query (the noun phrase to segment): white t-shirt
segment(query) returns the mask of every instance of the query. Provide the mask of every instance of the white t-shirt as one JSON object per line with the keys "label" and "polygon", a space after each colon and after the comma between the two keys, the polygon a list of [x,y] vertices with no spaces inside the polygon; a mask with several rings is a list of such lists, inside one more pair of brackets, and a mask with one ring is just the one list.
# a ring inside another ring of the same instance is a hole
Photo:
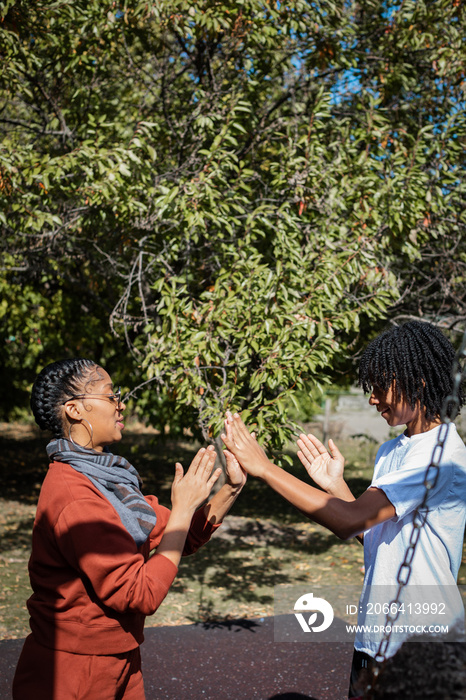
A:
{"label": "white t-shirt", "polygon": [[[445,629],[433,629],[441,626],[453,629],[453,625],[463,627],[464,609],[456,583],[458,571],[461,562],[466,513],[466,447],[457,432],[455,424],[450,424],[440,466],[438,479],[430,493],[428,502],[429,512],[420,533],[407,586],[403,590],[400,602],[405,603],[398,620],[394,622],[387,655],[392,656],[405,639],[421,632],[442,633]],[[365,629],[359,629],[355,641],[355,648],[372,656],[376,655],[383,635],[388,603],[394,599],[398,588],[397,577],[412,535],[413,515],[416,508],[422,503],[425,492],[424,479],[441,426],[409,438],[404,434],[383,444],[377,453],[374,474],[371,486],[382,489],[395,508],[395,517],[364,532],[365,577],[359,606],[358,625],[366,625]]]}

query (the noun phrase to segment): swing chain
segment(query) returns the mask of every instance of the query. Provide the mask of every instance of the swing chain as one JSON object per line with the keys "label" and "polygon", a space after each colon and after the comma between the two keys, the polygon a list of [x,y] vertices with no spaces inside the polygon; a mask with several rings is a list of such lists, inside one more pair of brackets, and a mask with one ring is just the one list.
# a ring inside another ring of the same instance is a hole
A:
{"label": "swing chain", "polygon": [[410,578],[412,571],[412,564],[416,548],[422,529],[426,522],[429,510],[427,503],[431,489],[435,488],[439,475],[440,465],[451,422],[455,420],[460,408],[460,387],[466,376],[466,368],[461,369],[461,360],[466,357],[466,330],[465,330],[460,348],[456,354],[452,368],[453,385],[451,394],[447,396],[442,406],[441,417],[442,422],[436,443],[433,449],[431,460],[426,470],[423,484],[425,488],[424,496],[421,503],[416,509],[413,516],[413,525],[409,541],[403,561],[398,569],[397,580],[398,587],[395,598],[389,604],[385,622],[384,634],[380,642],[375,659],[379,663],[385,661],[393,626],[400,614],[402,593]]}

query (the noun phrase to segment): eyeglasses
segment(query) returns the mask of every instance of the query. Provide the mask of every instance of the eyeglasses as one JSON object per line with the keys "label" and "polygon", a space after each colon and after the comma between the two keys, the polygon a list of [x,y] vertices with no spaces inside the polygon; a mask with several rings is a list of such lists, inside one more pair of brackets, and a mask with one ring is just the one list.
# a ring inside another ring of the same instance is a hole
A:
{"label": "eyeglasses", "polygon": [[63,405],[69,401],[73,399],[86,398],[90,397],[97,398],[107,398],[114,402],[119,407],[121,403],[121,387],[119,387],[114,394],[87,394],[73,395],[67,398],[62,404]]}

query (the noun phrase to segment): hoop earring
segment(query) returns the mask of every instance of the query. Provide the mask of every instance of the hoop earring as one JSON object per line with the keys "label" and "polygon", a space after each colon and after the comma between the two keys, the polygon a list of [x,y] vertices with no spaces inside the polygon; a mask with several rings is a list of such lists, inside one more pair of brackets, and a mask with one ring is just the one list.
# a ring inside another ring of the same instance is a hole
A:
{"label": "hoop earring", "polygon": [[74,441],[71,434],[71,430],[74,424],[75,425],[77,424],[75,423],[71,423],[69,427],[69,439],[75,447],[80,448],[86,448],[91,442],[92,444],[93,434],[93,430],[92,426],[88,420],[86,419],[81,419],[81,421],[87,423],[90,429],[90,436],[88,441],[84,446],[79,444]]}

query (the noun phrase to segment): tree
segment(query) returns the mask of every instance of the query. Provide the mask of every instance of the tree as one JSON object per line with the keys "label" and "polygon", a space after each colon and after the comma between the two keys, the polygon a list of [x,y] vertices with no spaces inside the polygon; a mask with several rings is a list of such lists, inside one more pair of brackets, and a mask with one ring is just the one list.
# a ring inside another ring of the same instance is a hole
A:
{"label": "tree", "polygon": [[[398,241],[407,243],[408,248],[401,256],[396,245],[391,253],[386,245],[386,258],[391,269],[396,273],[400,297],[391,310],[392,319],[399,321],[407,317],[424,318],[448,327],[455,327],[465,321],[465,193],[464,170],[465,107],[464,86],[465,73],[464,6],[459,2],[362,3],[358,17],[358,46],[356,52],[359,78],[363,91],[377,95],[381,109],[387,118],[387,128],[380,140],[387,165],[385,180],[391,191],[385,201],[382,217],[388,216],[387,224],[401,232]],[[374,9],[381,19],[374,25]]]}
{"label": "tree", "polygon": [[[422,279],[443,298],[442,315],[457,319],[464,311],[464,213],[463,149],[464,9],[456,2],[273,2],[263,0],[100,3],[95,0],[25,5],[12,3],[3,19],[1,87],[4,99],[0,122],[4,137],[0,163],[4,208],[0,216],[7,285],[13,273],[44,295],[44,280],[52,280],[67,298],[79,283],[84,299],[98,299],[104,361],[110,346],[103,319],[108,313],[110,329],[131,349],[131,361],[119,350],[114,360],[149,381],[139,395],[146,414],[159,426],[195,427],[205,435],[218,435],[225,408],[238,408],[251,415],[269,444],[279,448],[290,434],[286,411],[298,390],[316,390],[350,368],[347,361],[392,309],[437,320],[434,302],[415,289]],[[444,283],[446,263],[455,271],[447,291]],[[442,241],[442,256],[432,260],[431,252]]]}

